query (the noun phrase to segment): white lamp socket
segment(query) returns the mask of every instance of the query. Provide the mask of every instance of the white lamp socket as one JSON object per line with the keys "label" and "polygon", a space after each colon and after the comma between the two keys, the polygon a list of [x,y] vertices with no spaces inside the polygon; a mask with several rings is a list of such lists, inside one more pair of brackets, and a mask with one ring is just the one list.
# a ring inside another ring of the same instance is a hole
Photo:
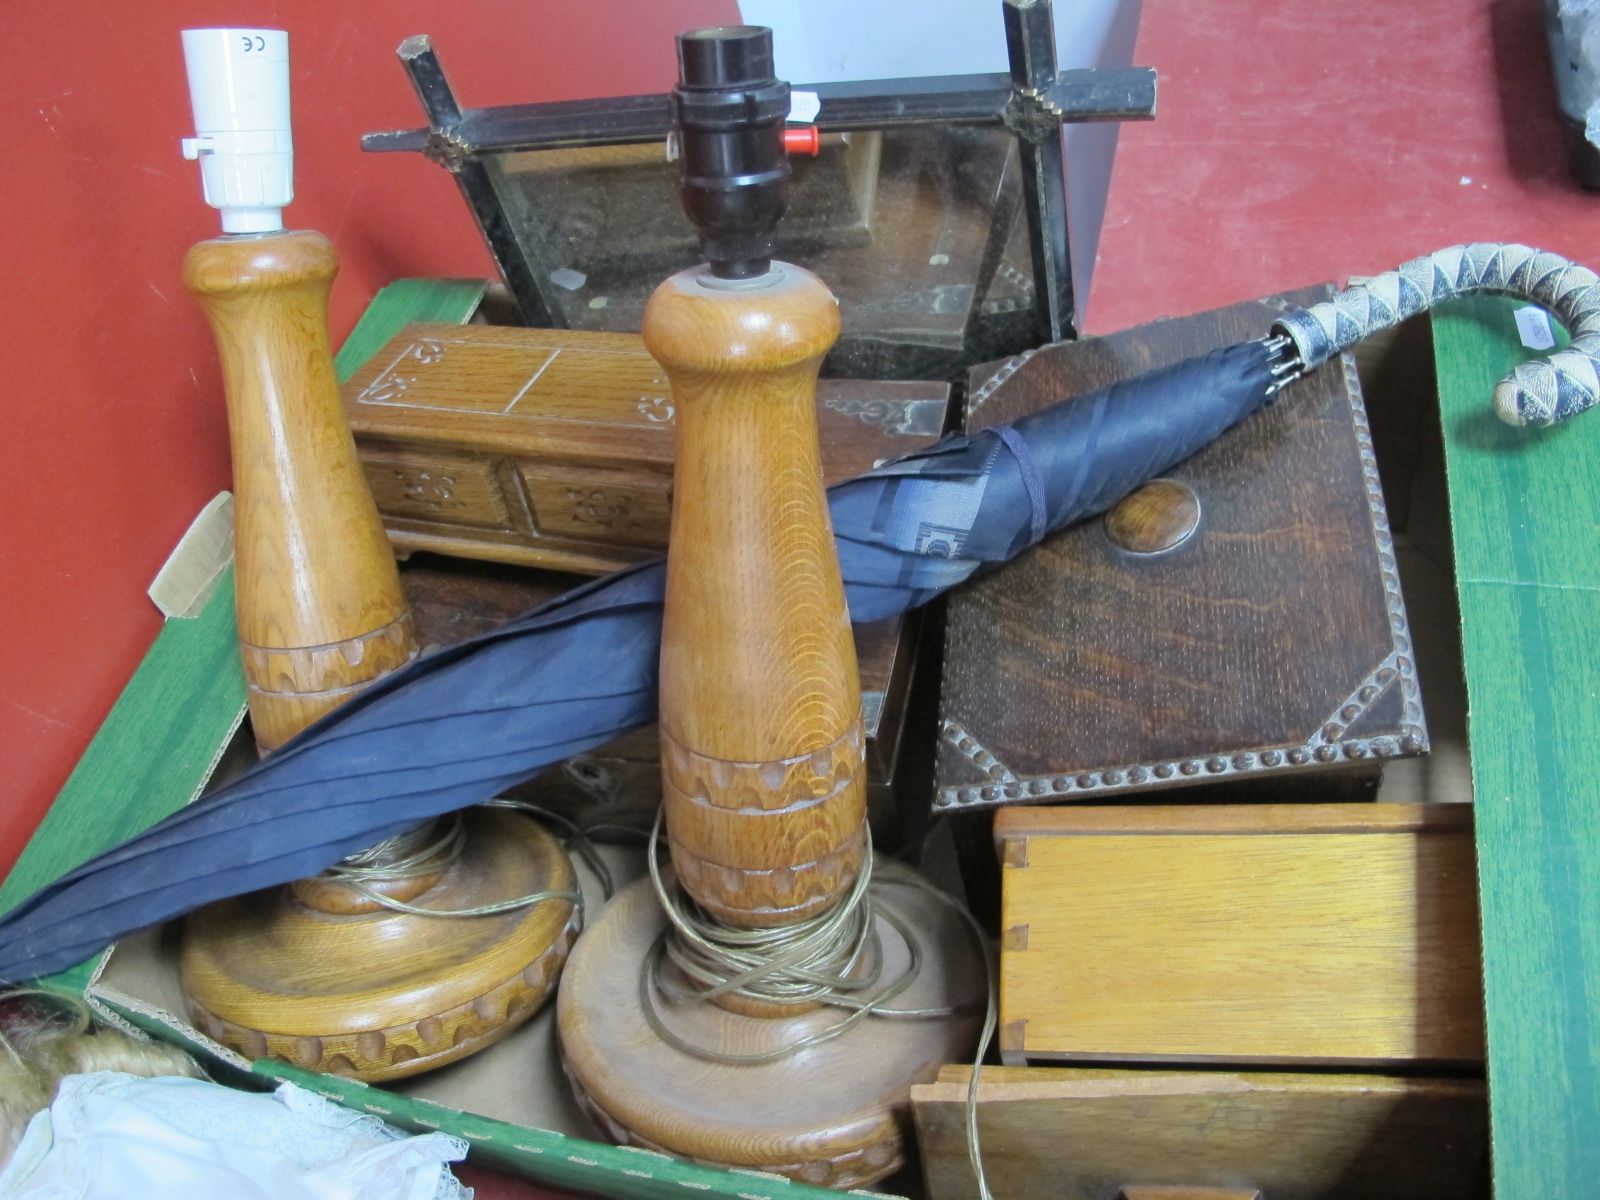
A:
{"label": "white lamp socket", "polygon": [[182,36],[196,135],[181,142],[185,158],[200,161],[206,203],[221,210],[224,233],[260,233],[283,229],[281,209],[293,199],[293,153],[290,121],[288,35],[282,30],[236,28],[184,29]]}

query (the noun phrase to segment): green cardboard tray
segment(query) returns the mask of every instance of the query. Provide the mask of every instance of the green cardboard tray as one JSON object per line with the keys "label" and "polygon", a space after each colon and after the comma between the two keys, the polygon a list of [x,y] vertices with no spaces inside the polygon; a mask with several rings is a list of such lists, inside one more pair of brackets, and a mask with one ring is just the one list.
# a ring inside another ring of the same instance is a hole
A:
{"label": "green cardboard tray", "polygon": [[[0,890],[0,913],[59,875],[175,811],[200,794],[244,717],[245,691],[237,654],[231,566],[196,617],[168,619]],[[493,1119],[423,1099],[269,1060],[245,1061],[166,1010],[103,984],[100,976],[115,948],[41,983],[84,996],[98,1011],[187,1049],[202,1060],[215,1077],[234,1086],[268,1088],[288,1080],[349,1107],[416,1131],[441,1130],[468,1141],[473,1161],[546,1185],[635,1200],[660,1200],[705,1195],[751,1200],[823,1200],[838,1193],[766,1173],[707,1166],[640,1149],[610,1145]],[[481,281],[401,280],[380,292],[336,358],[341,379],[348,377],[368,355],[411,321],[467,321],[485,290]]]}

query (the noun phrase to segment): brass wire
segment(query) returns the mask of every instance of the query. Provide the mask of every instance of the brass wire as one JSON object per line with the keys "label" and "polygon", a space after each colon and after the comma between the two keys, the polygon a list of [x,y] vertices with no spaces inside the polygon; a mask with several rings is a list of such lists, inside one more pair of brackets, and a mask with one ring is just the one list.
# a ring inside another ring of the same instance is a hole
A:
{"label": "brass wire", "polygon": [[[458,909],[428,908],[390,897],[377,890],[375,885],[412,879],[444,871],[458,859],[467,840],[459,812],[417,825],[346,858],[324,872],[324,877],[350,888],[364,898],[387,909],[411,915],[433,917],[472,917],[492,915],[555,900],[569,902],[580,919],[584,904],[581,892],[574,890],[543,890],[483,905]],[[566,848],[579,856],[596,875],[608,900],[614,890],[611,874],[584,830],[563,817],[524,801],[496,797],[482,806],[516,810],[563,828]]]}
{"label": "brass wire", "polygon": [[[641,964],[638,994],[652,1031],[679,1051],[719,1064],[754,1065],[777,1061],[840,1036],[871,1016],[893,1019],[947,1018],[971,1012],[970,1006],[889,1007],[918,978],[924,962],[922,946],[909,926],[881,898],[882,889],[895,884],[919,889],[958,912],[973,936],[986,963],[987,994],[984,1023],[966,1098],[966,1143],[981,1200],[992,1200],[983,1168],[977,1122],[978,1078],[997,1024],[997,981],[992,957],[980,926],[964,907],[919,877],[874,879],[870,830],[863,864],[849,893],[825,913],[784,926],[752,929],[730,925],[704,912],[680,887],[669,887],[661,871],[660,835],[663,818],[659,810],[646,853],[650,877],[668,923]],[[761,1053],[730,1054],[691,1043],[670,1030],[661,1013],[661,1003],[710,1002],[729,993],[768,1003],[817,1004],[848,1010],[847,1015],[820,1030]],[[894,980],[882,983],[883,954],[876,924],[880,918],[899,934],[906,946],[910,962]],[[688,987],[665,976],[668,963],[690,981]],[[855,971],[869,954],[873,967],[858,976]]]}

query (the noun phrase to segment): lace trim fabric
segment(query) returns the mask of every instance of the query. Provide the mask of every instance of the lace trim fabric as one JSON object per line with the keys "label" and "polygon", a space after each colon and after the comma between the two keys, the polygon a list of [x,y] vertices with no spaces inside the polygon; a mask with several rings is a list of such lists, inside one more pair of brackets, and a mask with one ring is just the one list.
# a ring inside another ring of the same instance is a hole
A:
{"label": "lace trim fabric", "polygon": [[64,1078],[52,1107],[35,1115],[0,1178],[0,1199],[16,1200],[118,1200],[122,1197],[228,1196],[234,1200],[470,1200],[471,1193],[452,1176],[447,1164],[465,1158],[467,1143],[439,1132],[409,1137],[369,1115],[352,1112],[287,1083],[271,1096],[237,1091],[203,1080],[169,1077],[150,1079],[112,1071]]}

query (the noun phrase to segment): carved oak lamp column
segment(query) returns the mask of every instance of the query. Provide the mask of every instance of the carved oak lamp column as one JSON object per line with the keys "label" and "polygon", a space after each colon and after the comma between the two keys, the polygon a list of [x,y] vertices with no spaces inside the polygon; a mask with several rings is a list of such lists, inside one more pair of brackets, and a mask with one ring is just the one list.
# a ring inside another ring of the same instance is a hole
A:
{"label": "carved oak lamp column", "polygon": [[[283,230],[279,208],[290,199],[286,34],[267,30],[195,30],[184,34],[200,136],[185,147],[202,160],[208,200],[223,210],[224,236],[194,245],[184,262],[184,280],[209,316],[221,358],[228,407],[235,489],[237,617],[253,729],[263,755],[416,654],[411,621],[393,557],[345,422],[327,335],[327,296],[338,264],[331,243],[319,233]],[[535,892],[572,890],[575,880],[564,851],[548,834],[519,815],[478,810],[453,835],[449,826],[413,830],[410,853],[417,862],[357,891],[328,875],[211,906],[189,918],[182,954],[182,978],[190,1013],[208,1034],[252,1057],[279,1056],[311,1068],[375,1079],[394,1078],[455,1060],[502,1036],[534,1011],[550,989],[574,932],[572,904],[557,899],[495,915],[452,918],[406,914],[369,898],[372,893],[430,910],[471,908]]]}
{"label": "carved oak lamp column", "polygon": [[[699,226],[707,263],[663,282],[645,312],[644,339],[671,381],[678,441],[661,663],[661,719],[666,839],[685,908],[735,941],[744,930],[782,935],[852,905],[867,855],[859,686],[849,620],[823,492],[815,414],[816,373],[839,331],[838,303],[819,279],[792,265],[770,261],[772,233],[787,201],[788,166],[781,141],[789,88],[772,76],[771,31],[739,26],[681,36],[677,92],[685,207]],[[868,1018],[838,1036],[812,1042],[851,1011],[809,995],[791,1002],[718,986],[714,1002],[700,994],[709,981],[680,974],[661,902],[649,880],[619,894],[577,946],[560,991],[558,1018],[566,1064],[580,1101],[616,1140],[841,1187],[881,1179],[901,1162],[901,1129],[909,1085],[970,1052],[985,969],[958,916],[902,869],[879,865],[867,948],[845,972],[893,982],[920,951],[922,969],[891,1007],[960,1008],[960,1014],[918,1019]]]}

